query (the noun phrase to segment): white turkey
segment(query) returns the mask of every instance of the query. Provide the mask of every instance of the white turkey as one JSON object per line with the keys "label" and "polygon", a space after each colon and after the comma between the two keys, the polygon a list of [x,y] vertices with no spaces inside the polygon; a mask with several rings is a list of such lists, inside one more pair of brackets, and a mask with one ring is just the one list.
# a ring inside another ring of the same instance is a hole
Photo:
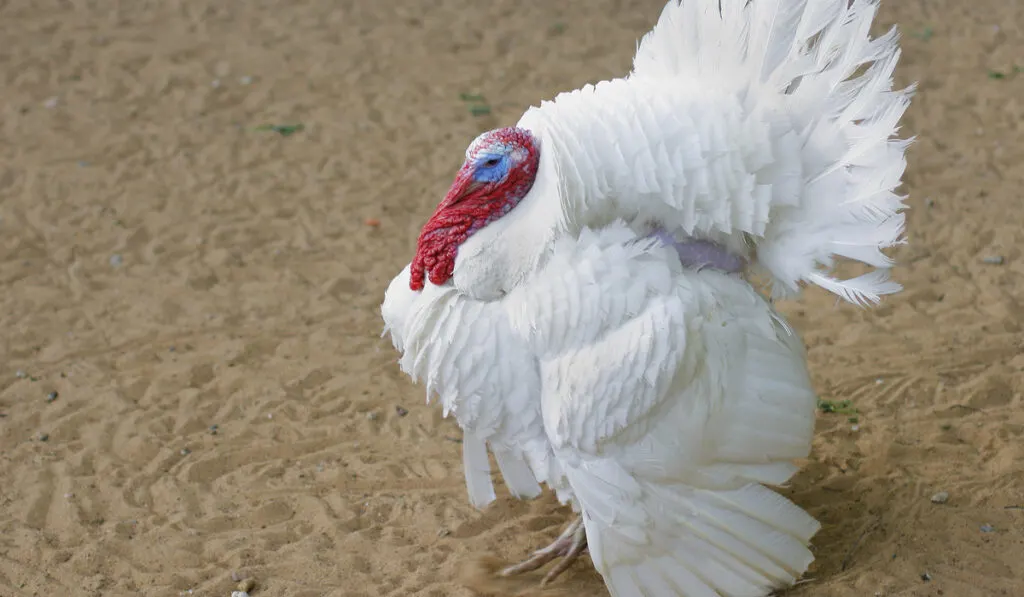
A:
{"label": "white turkey", "polygon": [[[630,75],[568,93],[528,110],[515,127],[486,132],[471,143],[451,189],[421,231],[415,257],[388,287],[381,311],[405,372],[426,385],[464,430],[464,467],[470,501],[481,508],[494,499],[488,449],[513,495],[534,498],[544,482],[580,515],[560,538],[505,574],[519,573],[563,557],[544,580],[559,574],[586,547],[614,597],[762,596],[798,581],[814,559],[807,545],[820,526],[810,515],[766,486],[784,485],[810,450],[816,404],[801,342],[744,275],[767,275],[775,298],[792,297],[808,282],[861,306],[901,289],[887,278],[892,262],[881,250],[902,242],[904,198],[895,193],[905,167],[906,140],[893,139],[912,89],[893,90],[892,74],[900,53],[895,29],[875,40],[868,36],[878,0],[672,0],[639,45]],[[835,257],[853,258],[875,269],[859,277],[842,281],[831,275]]]}

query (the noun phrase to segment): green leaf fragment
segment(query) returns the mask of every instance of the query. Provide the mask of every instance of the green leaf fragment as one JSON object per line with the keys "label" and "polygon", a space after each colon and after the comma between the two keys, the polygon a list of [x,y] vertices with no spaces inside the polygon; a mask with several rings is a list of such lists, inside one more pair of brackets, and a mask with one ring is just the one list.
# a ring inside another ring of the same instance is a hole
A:
{"label": "green leaf fragment", "polygon": [[256,131],[269,131],[276,132],[282,136],[286,137],[298,132],[304,130],[304,125],[300,123],[298,124],[278,125],[270,124],[260,125],[255,128]]}
{"label": "green leaf fragment", "polygon": [[857,415],[857,410],[850,400],[833,401],[829,400],[824,400],[818,399],[818,408],[825,413],[831,413],[851,415]]}
{"label": "green leaf fragment", "polygon": [[923,30],[918,33],[914,34],[914,36],[923,41],[928,41],[934,34],[933,28],[930,26],[926,26]]}

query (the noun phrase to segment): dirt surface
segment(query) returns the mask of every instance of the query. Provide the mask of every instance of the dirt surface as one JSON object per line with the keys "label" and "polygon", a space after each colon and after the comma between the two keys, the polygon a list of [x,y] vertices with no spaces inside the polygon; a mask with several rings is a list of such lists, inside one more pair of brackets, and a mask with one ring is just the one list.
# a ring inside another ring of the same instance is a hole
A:
{"label": "dirt surface", "polygon": [[[447,187],[469,141],[481,130],[513,123],[527,106],[579,85],[626,72],[638,37],[656,20],[663,0],[459,1],[0,0],[0,326],[0,596],[228,595],[241,575],[255,578],[254,597],[468,597],[481,585],[482,556],[516,560],[555,535],[569,518],[550,495],[529,503],[502,497],[482,514],[468,506],[463,482],[458,431],[398,370],[377,311],[387,283],[411,257],[416,232]],[[1024,307],[1024,208],[1024,72],[1024,5],[1014,0],[888,0],[879,20],[905,31],[900,83],[921,82],[904,130],[918,135],[907,176],[910,245],[898,252],[905,291],[871,312],[840,305],[820,291],[784,307],[808,344],[815,382],[824,400],[851,401],[855,413],[822,413],[813,456],[788,493],[823,522],[810,581],[788,596],[1024,596]],[[494,595],[606,595],[600,578],[585,557],[548,591],[493,584]],[[303,129],[256,130],[263,125],[304,125]]]}

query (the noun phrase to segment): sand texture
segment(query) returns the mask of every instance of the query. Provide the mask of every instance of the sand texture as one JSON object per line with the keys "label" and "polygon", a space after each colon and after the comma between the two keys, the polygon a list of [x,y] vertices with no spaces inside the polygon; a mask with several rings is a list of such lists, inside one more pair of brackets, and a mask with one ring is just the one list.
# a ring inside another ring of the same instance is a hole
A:
{"label": "sand texture", "polygon": [[[229,596],[238,576],[255,579],[254,597],[449,597],[524,595],[606,596],[587,556],[544,592],[529,582],[493,583],[482,578],[495,560],[518,560],[557,534],[570,517],[551,496],[519,503],[499,485],[499,501],[481,513],[470,508],[464,491],[458,429],[399,371],[391,344],[380,338],[379,306],[387,283],[411,257],[417,231],[446,189],[469,141],[482,130],[513,123],[527,106],[579,85],[627,72],[636,40],[656,20],[663,0],[496,1],[442,0],[0,0],[0,597]],[[1014,0],[887,0],[878,29],[897,23],[905,33],[900,83],[921,82],[904,130],[920,136],[909,157],[909,245],[897,252],[904,292],[870,312],[839,304],[818,290],[784,308],[808,344],[814,380],[823,400],[850,400],[856,413],[820,413],[815,450],[788,494],[822,521],[810,582],[787,593],[790,597],[1024,596],[1024,208],[1024,71],[1024,5]],[[257,130],[258,125],[301,125],[303,130]]]}

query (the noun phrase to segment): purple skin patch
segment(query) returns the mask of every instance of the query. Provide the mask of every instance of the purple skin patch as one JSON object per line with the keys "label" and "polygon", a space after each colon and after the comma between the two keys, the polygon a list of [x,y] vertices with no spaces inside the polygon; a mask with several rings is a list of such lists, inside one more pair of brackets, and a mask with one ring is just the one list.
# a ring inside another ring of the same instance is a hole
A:
{"label": "purple skin patch", "polygon": [[698,271],[708,267],[728,273],[738,273],[742,271],[745,265],[745,260],[741,257],[728,252],[726,248],[720,245],[709,241],[694,239],[680,242],[675,239],[664,230],[659,228],[654,230],[649,236],[656,238],[666,245],[675,249],[683,266]]}

